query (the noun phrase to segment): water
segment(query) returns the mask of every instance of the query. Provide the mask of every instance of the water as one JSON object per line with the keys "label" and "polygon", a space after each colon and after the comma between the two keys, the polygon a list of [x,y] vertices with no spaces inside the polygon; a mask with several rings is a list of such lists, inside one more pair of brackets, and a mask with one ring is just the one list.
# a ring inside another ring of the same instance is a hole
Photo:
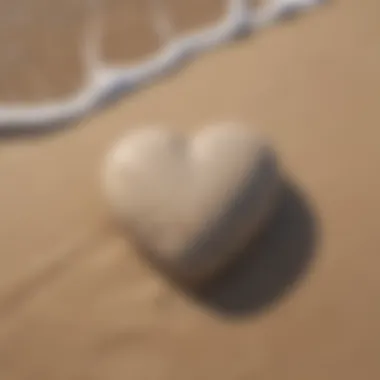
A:
{"label": "water", "polygon": [[[10,132],[44,130],[68,123],[79,119],[99,108],[103,107],[140,86],[149,83],[154,79],[165,74],[201,53],[229,42],[237,37],[269,26],[282,17],[308,9],[322,2],[324,0],[269,0],[262,6],[253,8],[249,6],[249,0],[227,0],[228,4],[228,11],[224,19],[215,25],[184,37],[171,39],[157,54],[150,59],[135,66],[110,66],[106,65],[98,59],[97,52],[101,16],[95,7],[92,11],[94,16],[89,28],[84,53],[88,68],[87,81],[84,87],[70,97],[60,101],[46,102],[39,105],[19,104],[0,106],[0,131]],[[167,35],[168,31],[167,24],[163,21],[157,23],[157,33]]]}

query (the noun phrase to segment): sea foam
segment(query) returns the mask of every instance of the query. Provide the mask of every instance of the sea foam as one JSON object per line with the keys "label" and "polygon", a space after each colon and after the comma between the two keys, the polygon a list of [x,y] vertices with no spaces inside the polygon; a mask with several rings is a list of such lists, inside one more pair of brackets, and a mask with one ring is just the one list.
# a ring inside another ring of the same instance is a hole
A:
{"label": "sea foam", "polygon": [[[322,2],[322,0],[267,0],[264,5],[253,7],[249,5],[249,0],[227,0],[227,11],[225,17],[214,25],[182,37],[170,39],[156,54],[149,59],[133,66],[110,66],[100,60],[97,53],[101,26],[101,9],[94,7],[84,46],[84,57],[88,69],[86,82],[81,89],[67,98],[52,102],[46,102],[38,105],[19,103],[0,106],[0,131],[12,132],[44,129],[48,129],[77,120],[113,101],[160,76],[169,73],[173,69],[201,53],[229,42],[242,35],[251,33],[268,26],[287,15],[306,10]],[[169,28],[162,12],[157,12],[158,21],[155,25],[158,34],[167,35]]]}

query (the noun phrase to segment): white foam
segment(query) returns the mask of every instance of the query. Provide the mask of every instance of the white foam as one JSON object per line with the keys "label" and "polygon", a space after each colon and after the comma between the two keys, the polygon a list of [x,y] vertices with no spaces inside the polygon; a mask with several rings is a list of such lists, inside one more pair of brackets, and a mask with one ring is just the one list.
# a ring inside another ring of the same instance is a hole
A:
{"label": "white foam", "polygon": [[[320,0],[269,0],[261,7],[249,7],[249,0],[227,0],[228,4],[228,11],[224,20],[213,26],[181,38],[168,39],[168,43],[152,58],[135,66],[125,67],[108,66],[99,60],[97,48],[101,24],[99,19],[94,16],[91,31],[85,45],[85,57],[88,69],[87,80],[84,86],[81,90],[70,97],[57,102],[46,102],[39,106],[16,103],[12,105],[0,106],[0,131],[19,131],[52,128],[78,119],[111,101],[162,75],[198,54],[231,41],[242,33],[249,32],[268,26],[288,13],[302,11],[323,2]],[[157,32],[162,39],[167,38],[171,28],[166,19],[162,19],[164,12],[157,12],[156,26]],[[101,12],[100,8],[94,8],[98,17]]]}

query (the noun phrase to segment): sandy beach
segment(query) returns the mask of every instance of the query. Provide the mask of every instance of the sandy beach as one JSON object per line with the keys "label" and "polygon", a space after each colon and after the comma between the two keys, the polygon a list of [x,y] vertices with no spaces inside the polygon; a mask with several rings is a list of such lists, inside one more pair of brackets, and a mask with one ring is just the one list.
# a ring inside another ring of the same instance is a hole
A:
{"label": "sandy beach", "polygon": [[[293,20],[281,22],[246,38],[203,55],[174,73],[128,96],[110,107],[67,128],[39,136],[0,137],[0,378],[8,380],[233,380],[329,380],[380,379],[380,278],[377,271],[380,264],[379,206],[380,202],[380,108],[380,3],[375,0],[344,0],[331,2]],[[273,224],[260,240],[250,244],[232,269],[200,294],[183,293],[142,261],[127,236],[115,228],[100,188],[99,167],[110,145],[127,130],[148,123],[159,123],[191,133],[206,123],[226,120],[242,120],[263,132],[274,142],[287,178],[287,186]],[[7,102],[18,100],[39,101],[69,94],[83,82],[84,73],[80,47],[87,11],[85,1],[37,0],[20,2],[30,13],[18,12],[15,3],[3,1],[0,12],[12,12],[8,26],[0,25],[0,43],[4,48],[0,73],[0,101]],[[155,51],[162,44],[152,28],[146,1],[107,1],[102,53],[106,62],[135,62]],[[178,34],[217,20],[223,12],[222,0],[190,1],[167,0],[167,6]]]}

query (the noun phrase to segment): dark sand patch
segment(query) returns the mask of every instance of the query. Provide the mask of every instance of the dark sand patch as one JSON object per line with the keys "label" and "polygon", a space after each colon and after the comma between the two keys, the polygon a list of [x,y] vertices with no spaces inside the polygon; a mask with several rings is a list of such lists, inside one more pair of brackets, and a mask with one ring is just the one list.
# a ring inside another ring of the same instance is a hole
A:
{"label": "dark sand patch", "polygon": [[27,2],[22,5],[7,3],[0,5],[0,12],[8,16],[0,26],[0,43],[2,54],[0,74],[0,102],[41,101],[48,99],[57,98],[70,94],[80,87],[84,77],[84,70],[82,57],[85,11],[85,0],[64,2],[56,1],[36,0],[31,4]]}
{"label": "dark sand patch", "polygon": [[177,35],[191,32],[198,28],[214,23],[222,19],[222,18],[227,12],[227,1],[223,0],[194,0],[190,1],[182,0],[165,0],[166,6],[173,24],[174,31]]}
{"label": "dark sand patch", "polygon": [[127,61],[129,63],[139,61],[152,55],[159,48],[160,44],[159,37],[154,27],[153,18],[154,9],[150,1],[146,0],[130,0],[126,1],[114,0],[106,1],[103,8],[105,17],[104,24],[104,32],[102,50],[103,48],[103,56],[108,62],[119,63]]}

